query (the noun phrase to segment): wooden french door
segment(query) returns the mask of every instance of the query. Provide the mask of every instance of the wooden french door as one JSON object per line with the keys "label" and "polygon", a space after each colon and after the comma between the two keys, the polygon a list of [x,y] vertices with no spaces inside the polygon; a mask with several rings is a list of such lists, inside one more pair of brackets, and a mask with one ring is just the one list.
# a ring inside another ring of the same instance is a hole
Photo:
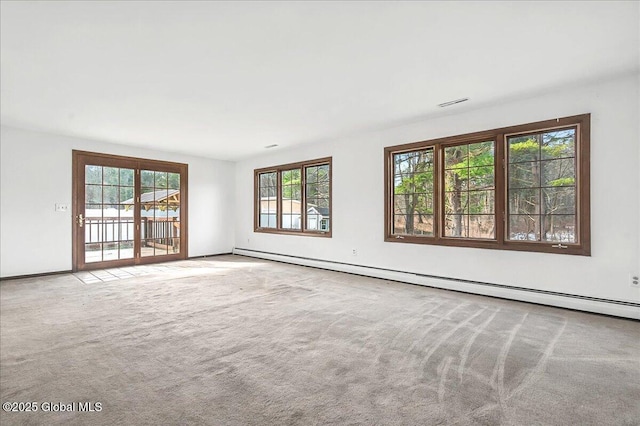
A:
{"label": "wooden french door", "polygon": [[187,165],[183,164],[79,151],[73,150],[73,271],[133,265],[183,259],[187,259]]}

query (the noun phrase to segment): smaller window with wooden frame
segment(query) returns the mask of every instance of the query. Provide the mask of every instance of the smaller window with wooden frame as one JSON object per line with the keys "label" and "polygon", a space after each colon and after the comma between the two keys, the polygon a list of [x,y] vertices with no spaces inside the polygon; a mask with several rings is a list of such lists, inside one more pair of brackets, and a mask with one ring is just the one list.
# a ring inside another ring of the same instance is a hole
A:
{"label": "smaller window with wooden frame", "polygon": [[584,255],[590,255],[590,114],[580,115],[385,148],[385,241],[401,242]]}
{"label": "smaller window with wooden frame", "polygon": [[319,159],[264,168],[254,170],[254,232],[331,237],[331,196],[332,186],[331,171],[332,157]]}

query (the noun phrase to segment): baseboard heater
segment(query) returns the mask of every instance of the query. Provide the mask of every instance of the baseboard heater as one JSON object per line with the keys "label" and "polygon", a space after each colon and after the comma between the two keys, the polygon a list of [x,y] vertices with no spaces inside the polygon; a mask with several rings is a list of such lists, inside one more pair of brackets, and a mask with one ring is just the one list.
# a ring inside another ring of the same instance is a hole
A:
{"label": "baseboard heater", "polygon": [[437,288],[539,304],[634,319],[640,319],[640,303],[613,300],[534,289],[455,278],[408,272],[384,268],[358,265],[344,262],[333,261],[240,248],[233,248],[233,254],[329,270]]}

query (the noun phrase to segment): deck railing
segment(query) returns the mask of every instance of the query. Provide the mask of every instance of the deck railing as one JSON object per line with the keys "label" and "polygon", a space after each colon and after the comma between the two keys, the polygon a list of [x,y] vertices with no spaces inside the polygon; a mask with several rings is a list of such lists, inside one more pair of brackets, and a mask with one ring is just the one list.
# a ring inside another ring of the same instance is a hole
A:
{"label": "deck railing", "polygon": [[[85,244],[121,241],[132,241],[134,238],[134,227],[135,223],[134,218],[126,217],[87,217],[84,223],[85,233]],[[140,224],[141,240],[143,241],[143,245],[154,246],[175,247],[180,235],[179,221],[175,218],[163,218],[141,217]]]}

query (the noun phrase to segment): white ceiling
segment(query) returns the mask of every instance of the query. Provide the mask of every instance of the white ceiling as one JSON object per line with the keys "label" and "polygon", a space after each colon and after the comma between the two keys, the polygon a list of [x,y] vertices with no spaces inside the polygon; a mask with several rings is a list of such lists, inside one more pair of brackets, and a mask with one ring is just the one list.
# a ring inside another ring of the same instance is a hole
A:
{"label": "white ceiling", "polygon": [[326,140],[443,112],[435,105],[455,98],[470,97],[472,101],[450,108],[463,110],[564,85],[639,70],[639,2],[148,2],[1,2],[1,119],[3,125],[231,160],[266,152],[264,146],[276,143],[281,147]]}

